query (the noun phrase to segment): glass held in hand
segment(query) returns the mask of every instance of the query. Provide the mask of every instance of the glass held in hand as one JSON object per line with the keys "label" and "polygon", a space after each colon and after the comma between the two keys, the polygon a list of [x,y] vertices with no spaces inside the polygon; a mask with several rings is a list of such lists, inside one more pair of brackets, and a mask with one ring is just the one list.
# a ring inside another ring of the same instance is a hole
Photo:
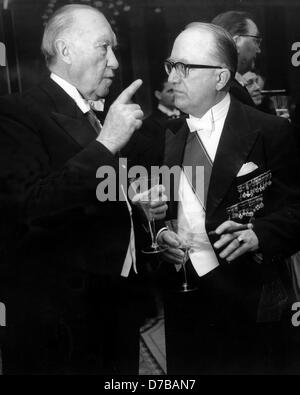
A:
{"label": "glass held in hand", "polygon": [[172,220],[166,221],[166,226],[177,235],[180,243],[178,247],[184,254],[182,258],[181,265],[183,273],[184,278],[180,288],[178,291],[183,292],[190,292],[196,290],[197,288],[189,283],[187,278],[186,263],[189,258],[189,254],[191,250],[197,248],[197,243],[195,242],[196,238],[196,234],[187,230],[186,228],[179,226],[177,218]]}
{"label": "glass held in hand", "polygon": [[151,245],[143,249],[142,252],[146,254],[156,254],[162,252],[167,248],[161,248],[158,244],[156,240],[155,218],[151,209],[151,203],[160,201],[161,199],[162,189],[159,183],[159,176],[154,176],[152,177],[140,177],[134,180],[131,184],[131,186],[135,194],[132,201],[140,206],[146,218],[147,218],[149,230],[151,238]]}

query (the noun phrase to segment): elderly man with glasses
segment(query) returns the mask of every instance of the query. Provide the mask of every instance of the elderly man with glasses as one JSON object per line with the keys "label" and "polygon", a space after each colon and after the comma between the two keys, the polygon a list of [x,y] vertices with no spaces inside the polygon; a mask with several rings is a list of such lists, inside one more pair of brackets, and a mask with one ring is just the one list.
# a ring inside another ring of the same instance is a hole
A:
{"label": "elderly man with glasses", "polygon": [[[229,92],[230,81],[235,74],[237,65],[237,53],[234,41],[229,33],[219,26],[205,23],[199,23],[184,30],[175,40],[170,58],[165,62],[165,69],[174,88],[176,107],[188,114],[174,136],[171,121],[167,130],[164,163],[167,169],[181,168],[177,185],[170,186],[170,200],[166,220],[176,219],[178,227],[183,233],[175,233],[167,227],[158,230],[158,243],[170,248],[163,253],[165,261],[176,265],[164,265],[171,292],[167,292],[165,304],[167,366],[168,374],[255,373],[266,371],[266,350],[270,345],[263,345],[257,323],[279,318],[287,296],[281,277],[286,268],[282,257],[298,249],[296,237],[299,230],[299,188],[296,184],[298,164],[293,137],[286,120],[264,114],[236,100]],[[181,267],[185,254],[180,248],[188,235],[194,236],[186,267],[188,281],[198,289],[190,292],[174,292],[182,282],[183,274]]]}

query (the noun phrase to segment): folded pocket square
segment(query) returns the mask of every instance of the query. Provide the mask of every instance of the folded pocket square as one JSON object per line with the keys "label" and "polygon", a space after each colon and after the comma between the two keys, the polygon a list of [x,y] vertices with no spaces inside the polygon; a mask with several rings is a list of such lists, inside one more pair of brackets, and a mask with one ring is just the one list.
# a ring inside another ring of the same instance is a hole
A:
{"label": "folded pocket square", "polygon": [[244,164],[243,164],[239,171],[237,175],[237,177],[240,177],[248,174],[252,172],[258,168],[258,166],[252,162],[248,162]]}

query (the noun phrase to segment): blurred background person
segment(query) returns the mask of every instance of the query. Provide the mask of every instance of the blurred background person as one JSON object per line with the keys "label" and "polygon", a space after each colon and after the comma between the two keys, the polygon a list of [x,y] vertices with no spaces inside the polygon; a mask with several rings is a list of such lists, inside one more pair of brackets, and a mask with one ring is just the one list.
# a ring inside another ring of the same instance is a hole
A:
{"label": "blurred background person", "polygon": [[[165,131],[170,120],[178,119],[185,115],[175,107],[175,97],[173,84],[169,82],[165,76],[154,91],[154,95],[158,102],[157,106],[149,116],[144,119],[142,127],[138,134],[139,134],[148,139],[156,154],[152,157],[157,161],[152,163],[154,165],[161,162],[163,157],[165,142]],[[129,147],[131,146],[132,142],[130,142]]]}
{"label": "blurred background person", "polygon": [[245,86],[249,93],[257,109],[270,114],[276,115],[276,112],[274,104],[270,96],[261,94],[265,84],[265,77],[253,71],[249,71],[242,76],[245,82]]}
{"label": "blurred background person", "polygon": [[180,116],[180,112],[175,106],[175,98],[173,84],[164,79],[160,83],[160,84],[154,92],[154,95],[158,102],[157,108],[155,108],[153,112],[145,119],[144,123],[153,122],[164,126],[165,122],[171,119],[175,119]]}
{"label": "blurred background person", "polygon": [[261,104],[262,100],[262,96],[261,89],[258,82],[258,75],[252,71],[249,71],[243,75],[244,80],[245,82],[245,86],[247,89],[255,105],[258,106]]}
{"label": "blurred background person", "polygon": [[242,76],[247,72],[254,69],[256,56],[261,53],[260,47],[262,39],[257,26],[252,17],[249,13],[238,11],[227,11],[216,16],[212,21],[213,24],[221,26],[231,34],[237,47],[238,55],[238,62],[237,71],[234,78],[231,83],[230,93],[234,95],[239,100],[248,105],[255,106],[253,100],[245,87],[245,82]]}

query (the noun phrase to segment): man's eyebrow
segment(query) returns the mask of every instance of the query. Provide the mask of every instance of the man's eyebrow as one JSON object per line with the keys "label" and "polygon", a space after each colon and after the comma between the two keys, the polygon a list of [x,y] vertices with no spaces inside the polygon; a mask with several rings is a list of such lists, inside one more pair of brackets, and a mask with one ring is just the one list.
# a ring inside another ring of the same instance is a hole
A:
{"label": "man's eyebrow", "polygon": [[101,37],[103,38],[96,39],[94,44],[95,46],[100,45],[105,45],[110,46],[114,49],[118,49],[119,48],[119,44],[115,41],[113,39],[113,41],[107,38],[105,38]]}
{"label": "man's eyebrow", "polygon": [[184,58],[176,59],[176,60],[170,57],[166,60],[173,62],[174,63],[181,63],[188,64],[191,62],[189,62]]}

